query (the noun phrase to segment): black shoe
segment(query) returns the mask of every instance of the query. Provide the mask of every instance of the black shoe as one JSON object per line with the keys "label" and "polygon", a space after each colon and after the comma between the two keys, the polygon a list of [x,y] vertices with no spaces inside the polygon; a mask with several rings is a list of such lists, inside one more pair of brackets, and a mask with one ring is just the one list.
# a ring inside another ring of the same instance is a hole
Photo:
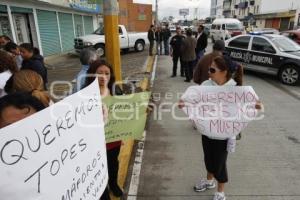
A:
{"label": "black shoe", "polygon": [[184,80],[184,82],[192,82],[189,80]]}
{"label": "black shoe", "polygon": [[176,75],[172,75],[171,78],[177,77],[176,76]]}
{"label": "black shoe", "polygon": [[112,187],[109,187],[110,191],[112,192],[115,197],[122,197],[123,195],[123,191],[117,184]]}

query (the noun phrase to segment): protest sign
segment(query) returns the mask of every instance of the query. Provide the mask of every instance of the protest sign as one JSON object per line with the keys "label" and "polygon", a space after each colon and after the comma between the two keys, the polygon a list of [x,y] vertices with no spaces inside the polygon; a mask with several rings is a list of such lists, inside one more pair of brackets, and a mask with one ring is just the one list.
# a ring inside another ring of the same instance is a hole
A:
{"label": "protest sign", "polygon": [[255,109],[255,105],[258,101],[258,97],[252,87],[248,86],[239,87],[235,86],[190,86],[181,98],[185,103],[184,112],[188,115],[190,119],[194,121],[198,131],[204,135],[215,138],[226,139],[235,136],[240,133],[243,129],[247,127],[248,123],[257,118],[257,110]]}
{"label": "protest sign", "polygon": [[54,105],[23,120],[13,124],[0,130],[0,193],[1,199],[18,200],[98,200],[106,187],[108,179],[104,127],[101,98],[97,80],[90,86]]}
{"label": "protest sign", "polygon": [[106,142],[111,142],[130,139],[138,139],[142,138],[142,134],[143,134],[147,117],[146,109],[147,109],[150,96],[150,92],[142,92],[136,94],[117,96],[110,96],[103,99],[103,102],[107,108],[108,112],[108,122],[105,126]]}

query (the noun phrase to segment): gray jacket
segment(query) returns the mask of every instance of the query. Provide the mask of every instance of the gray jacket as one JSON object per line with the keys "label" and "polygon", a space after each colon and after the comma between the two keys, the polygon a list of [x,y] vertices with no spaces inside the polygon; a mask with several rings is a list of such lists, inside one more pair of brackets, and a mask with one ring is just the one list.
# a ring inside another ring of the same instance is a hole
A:
{"label": "gray jacket", "polygon": [[196,60],[196,55],[195,51],[197,43],[196,39],[193,37],[186,37],[183,41],[181,50],[182,54],[182,60],[186,62],[192,61]]}

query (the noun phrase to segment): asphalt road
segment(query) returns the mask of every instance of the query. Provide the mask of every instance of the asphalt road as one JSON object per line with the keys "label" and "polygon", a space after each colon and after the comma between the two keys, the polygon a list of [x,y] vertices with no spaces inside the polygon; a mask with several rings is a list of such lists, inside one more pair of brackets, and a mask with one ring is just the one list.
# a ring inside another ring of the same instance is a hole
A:
{"label": "asphalt road", "polygon": [[[230,154],[228,160],[229,182],[226,186],[227,200],[300,200],[300,131],[300,87],[285,86],[278,82],[276,78],[251,72],[246,72],[245,77],[246,85],[252,85],[265,107],[265,116],[263,120],[251,122],[243,133],[242,140],[237,143],[236,153]],[[144,149],[144,153],[137,195],[130,199],[145,200],[211,200],[214,190],[201,193],[194,193],[193,188],[194,183],[201,177],[205,177],[206,173],[203,158],[201,135],[192,128],[191,124],[187,121],[174,120],[169,111],[165,111],[160,115],[161,119],[157,119],[157,115],[152,115],[149,121]],[[178,102],[178,97],[191,84],[183,83],[184,78],[178,77],[173,79],[169,77],[171,70],[171,59],[166,57],[160,57],[158,60],[157,73],[153,90],[157,97],[159,94],[162,98],[156,98],[156,104],[166,110],[171,109],[171,105],[164,103],[169,102],[174,103]],[[178,116],[185,116],[178,108],[175,112]],[[166,98],[165,94],[173,94],[173,98]]]}

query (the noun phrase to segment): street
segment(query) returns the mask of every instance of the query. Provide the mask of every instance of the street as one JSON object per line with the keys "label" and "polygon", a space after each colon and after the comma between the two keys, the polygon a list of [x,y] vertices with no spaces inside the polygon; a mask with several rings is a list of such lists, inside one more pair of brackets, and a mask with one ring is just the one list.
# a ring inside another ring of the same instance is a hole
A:
{"label": "street", "polygon": [[[252,122],[243,133],[242,140],[238,141],[236,153],[230,154],[228,160],[229,182],[226,186],[226,196],[232,200],[266,200],[270,199],[281,200],[296,200],[300,198],[299,186],[300,182],[300,139],[299,132],[300,126],[299,122],[300,112],[300,87],[285,86],[278,82],[275,77],[258,74],[246,71],[245,78],[245,85],[252,85],[265,107],[265,116],[263,120]],[[161,120],[156,120],[157,116],[152,115],[149,120],[144,150],[144,154],[137,194],[130,194],[131,199],[146,200],[176,200],[211,199],[215,190],[195,194],[193,187],[197,180],[206,176],[201,141],[201,135],[193,129],[189,121],[174,120],[170,112],[172,106],[166,102],[174,103],[178,102],[177,94],[185,91],[190,84],[184,83],[182,77],[170,79],[171,67],[171,61],[169,57],[162,56],[158,58],[156,77],[153,90],[153,94],[162,98],[155,98],[155,103],[161,106],[164,110],[161,116]],[[183,112],[177,108],[175,113],[179,116],[184,116]],[[169,99],[172,93],[173,98]]]}

